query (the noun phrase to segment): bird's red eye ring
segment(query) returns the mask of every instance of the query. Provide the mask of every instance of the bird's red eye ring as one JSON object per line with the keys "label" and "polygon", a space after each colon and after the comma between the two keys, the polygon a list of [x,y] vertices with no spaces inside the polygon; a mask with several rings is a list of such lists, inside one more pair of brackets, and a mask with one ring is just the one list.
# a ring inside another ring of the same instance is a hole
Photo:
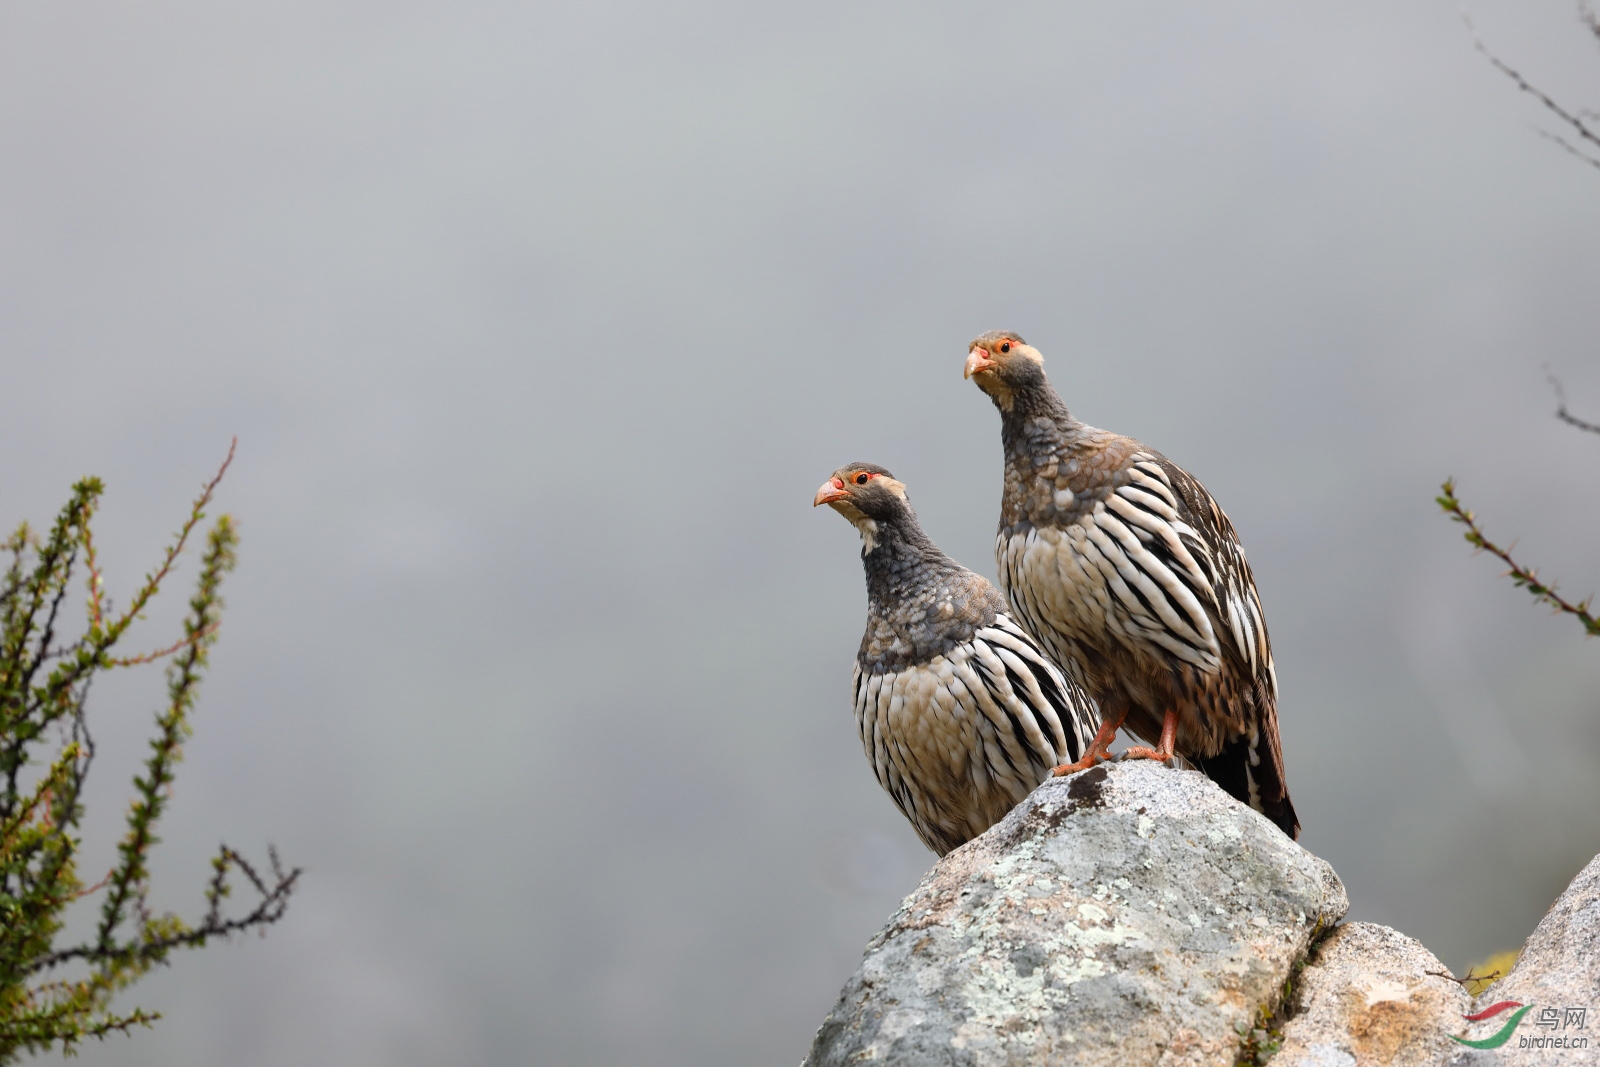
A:
{"label": "bird's red eye ring", "polygon": [[858,485],[863,485],[867,483],[873,475],[869,472],[859,472],[851,479]]}
{"label": "bird's red eye ring", "polygon": [[1005,353],[1009,353],[1013,344],[1009,341],[1004,341],[1000,347],[1000,352]]}

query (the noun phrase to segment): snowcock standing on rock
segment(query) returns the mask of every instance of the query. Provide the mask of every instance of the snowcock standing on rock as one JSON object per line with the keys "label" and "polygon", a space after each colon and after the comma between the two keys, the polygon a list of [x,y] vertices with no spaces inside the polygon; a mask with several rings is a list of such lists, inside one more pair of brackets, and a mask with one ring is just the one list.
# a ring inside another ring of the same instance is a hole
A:
{"label": "snowcock standing on rock", "polygon": [[1103,717],[1099,732],[1083,757],[1055,771],[1062,775],[1100,762],[1120,726],[1158,747],[1130,747],[1127,757],[1170,760],[1176,753],[1191,762],[1233,796],[1262,812],[1293,839],[1300,829],[1286,786],[1276,709],[1277,687],[1269,639],[1255,584],[1233,525],[1207,491],[1187,472],[1138,441],[1075,421],[1045,375],[1042,356],[1014,332],[986,332],[970,344],[964,372],[992,399],[1001,414],[1005,475],[996,550],[1000,583],[1018,620],[1097,701]]}
{"label": "snowcock standing on rock", "polygon": [[929,848],[942,856],[985,831],[1050,776],[1053,767],[1082,755],[1098,721],[1092,702],[1007,614],[1004,598],[990,582],[947,557],[922,530],[900,483],[883,467],[859,462],[839,469],[817,491],[813,505],[828,504],[858,527],[868,592],[868,617],[852,680],[852,702],[862,742],[877,777]]}

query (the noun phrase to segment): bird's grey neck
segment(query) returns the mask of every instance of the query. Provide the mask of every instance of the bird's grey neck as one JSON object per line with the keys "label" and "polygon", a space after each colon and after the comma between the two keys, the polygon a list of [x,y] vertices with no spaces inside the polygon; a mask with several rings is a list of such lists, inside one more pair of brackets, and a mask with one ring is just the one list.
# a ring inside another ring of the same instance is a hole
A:
{"label": "bird's grey neck", "polygon": [[909,593],[933,583],[945,572],[960,569],[916,524],[902,521],[879,521],[870,546],[864,543],[862,556],[870,604],[889,604],[903,598]]}
{"label": "bird's grey neck", "polygon": [[997,405],[1000,409],[1004,425],[1020,425],[1040,419],[1048,419],[1064,427],[1075,423],[1061,398],[1041,370],[1012,386],[1008,398],[1009,403],[1003,404],[996,400]]}
{"label": "bird's grey neck", "polygon": [[1047,381],[1041,380],[1037,385],[1015,393],[1010,410],[1002,410],[1002,441],[1007,456],[1018,453],[1037,454],[1071,442],[1084,425],[1071,416],[1065,404]]}

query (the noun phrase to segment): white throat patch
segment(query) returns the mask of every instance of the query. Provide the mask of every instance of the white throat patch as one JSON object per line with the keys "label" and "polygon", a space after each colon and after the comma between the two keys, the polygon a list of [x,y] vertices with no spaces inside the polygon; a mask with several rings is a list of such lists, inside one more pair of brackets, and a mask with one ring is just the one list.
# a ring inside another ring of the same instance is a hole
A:
{"label": "white throat patch", "polygon": [[862,515],[858,518],[851,518],[861,536],[863,544],[863,554],[870,554],[876,548],[876,537],[878,530],[878,525],[875,520]]}

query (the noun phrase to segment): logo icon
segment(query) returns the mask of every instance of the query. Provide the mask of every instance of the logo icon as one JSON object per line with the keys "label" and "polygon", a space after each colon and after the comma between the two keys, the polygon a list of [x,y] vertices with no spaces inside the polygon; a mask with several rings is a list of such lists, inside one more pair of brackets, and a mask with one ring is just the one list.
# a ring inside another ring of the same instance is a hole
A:
{"label": "logo icon", "polygon": [[1462,1017],[1470,1022],[1476,1022],[1491,1018],[1509,1009],[1516,1009],[1499,1030],[1488,1037],[1476,1040],[1450,1034],[1451,1039],[1463,1045],[1478,1049],[1490,1049],[1497,1048],[1505,1044],[1525,1014],[1533,1007],[1509,1000],[1499,1002],[1479,1012]]}

